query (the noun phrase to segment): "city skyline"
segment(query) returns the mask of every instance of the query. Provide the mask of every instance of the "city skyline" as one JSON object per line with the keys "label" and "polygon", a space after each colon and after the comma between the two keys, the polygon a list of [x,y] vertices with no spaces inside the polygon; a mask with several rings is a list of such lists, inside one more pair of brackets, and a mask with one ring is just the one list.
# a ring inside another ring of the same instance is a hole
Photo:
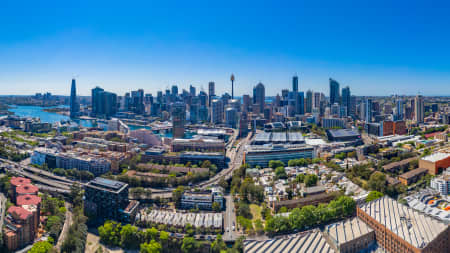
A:
{"label": "city skyline", "polygon": [[[354,95],[382,95],[395,94],[450,95],[447,88],[450,81],[447,47],[450,37],[437,28],[450,23],[445,11],[449,3],[442,2],[440,8],[431,5],[407,2],[409,7],[406,11],[402,2],[370,5],[350,2],[325,4],[330,8],[323,9],[322,5],[291,2],[284,5],[268,2],[264,4],[246,3],[177,3],[176,8],[163,3],[145,3],[129,6],[121,6],[99,2],[88,4],[82,2],[69,5],[55,2],[46,4],[34,3],[24,8],[11,2],[5,4],[3,9],[0,46],[0,95],[27,95],[48,91],[54,94],[69,95],[66,83],[76,74],[78,94],[89,95],[90,89],[98,85],[118,94],[142,88],[147,92],[155,94],[157,90],[177,84],[182,89],[192,85],[206,89],[209,81],[216,82],[216,94],[231,93],[230,76],[233,72],[235,76],[235,95],[250,94],[253,86],[260,82],[267,86],[267,96],[276,95],[282,88],[291,88],[291,79],[296,73],[299,77],[299,90],[312,90],[327,93],[329,77],[337,80],[343,87],[350,86]],[[16,15],[19,11],[24,15]]]}

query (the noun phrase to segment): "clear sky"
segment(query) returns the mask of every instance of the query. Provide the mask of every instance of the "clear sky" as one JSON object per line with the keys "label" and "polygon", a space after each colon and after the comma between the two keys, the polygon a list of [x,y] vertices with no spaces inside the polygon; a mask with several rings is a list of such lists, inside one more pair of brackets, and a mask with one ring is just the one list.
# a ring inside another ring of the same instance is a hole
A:
{"label": "clear sky", "polygon": [[55,94],[70,94],[70,79],[76,74],[78,90],[81,95],[90,95],[90,89],[97,85],[120,94],[140,87],[150,94],[175,84],[182,88],[188,88],[190,84],[207,89],[208,81],[216,81],[216,93],[231,92],[230,73],[236,74],[235,90],[238,95],[251,94],[253,86],[260,81],[265,84],[267,96],[281,93],[281,88],[291,88],[291,78],[296,72],[299,76],[301,90],[311,89],[328,93],[328,78],[332,77],[344,85],[349,85],[354,95],[415,94],[419,92],[425,95],[450,95],[450,1],[377,0],[331,1],[247,1],[243,0],[211,1],[99,1],[71,1],[1,0],[0,5],[0,94],[31,94],[49,91]]}

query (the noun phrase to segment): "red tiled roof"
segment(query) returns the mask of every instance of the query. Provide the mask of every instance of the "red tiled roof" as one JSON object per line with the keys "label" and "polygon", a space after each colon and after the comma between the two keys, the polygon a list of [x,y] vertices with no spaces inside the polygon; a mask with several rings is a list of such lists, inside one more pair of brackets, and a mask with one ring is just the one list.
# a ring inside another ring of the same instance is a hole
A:
{"label": "red tiled roof", "polygon": [[18,196],[16,201],[17,205],[38,205],[40,202],[41,204],[41,198],[35,195],[21,195],[19,196]]}
{"label": "red tiled roof", "polygon": [[8,213],[14,216],[14,217],[18,217],[23,220],[26,220],[32,213],[28,211],[21,207],[16,206],[12,206],[8,209]]}
{"label": "red tiled roof", "polygon": [[31,184],[24,184],[26,185],[21,185],[16,188],[16,192],[19,194],[34,194],[38,192],[38,187],[35,186]]}
{"label": "red tiled roof", "polygon": [[30,184],[31,182],[31,180],[26,178],[20,177],[12,177],[10,181],[10,182],[12,185],[17,187],[17,186],[25,184]]}

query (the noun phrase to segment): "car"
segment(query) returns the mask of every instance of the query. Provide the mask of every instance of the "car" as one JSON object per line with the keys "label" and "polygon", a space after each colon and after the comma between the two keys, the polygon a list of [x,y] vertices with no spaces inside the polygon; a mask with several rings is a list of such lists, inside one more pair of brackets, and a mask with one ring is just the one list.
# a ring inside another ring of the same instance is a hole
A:
{"label": "car", "polygon": [[235,226],[233,224],[232,229],[234,232],[235,230]]}
{"label": "car", "polygon": [[226,228],[226,232],[229,232],[229,228]]}

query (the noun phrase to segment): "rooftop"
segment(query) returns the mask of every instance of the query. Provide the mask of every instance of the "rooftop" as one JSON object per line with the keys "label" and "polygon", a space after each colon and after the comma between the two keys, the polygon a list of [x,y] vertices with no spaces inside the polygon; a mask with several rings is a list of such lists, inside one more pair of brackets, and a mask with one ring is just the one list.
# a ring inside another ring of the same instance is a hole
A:
{"label": "rooftop", "polygon": [[360,133],[358,131],[350,129],[328,129],[330,130],[326,130],[334,137],[338,137],[355,136],[360,136]]}
{"label": "rooftop", "polygon": [[418,168],[407,172],[400,175],[399,178],[402,178],[407,179],[412,178],[420,174],[425,173],[428,171],[426,168]]}
{"label": "rooftop", "polygon": [[125,183],[113,180],[111,180],[99,177],[94,178],[96,179],[91,180],[88,184],[88,186],[97,188],[98,189],[113,191],[118,191],[128,185]]}
{"label": "rooftop", "polygon": [[369,227],[366,223],[360,220],[360,219],[356,217],[351,219],[350,219],[337,223],[332,224],[327,226],[324,230],[327,232],[337,245],[340,245],[358,238],[369,233],[373,231],[373,229]]}
{"label": "rooftop", "polygon": [[16,201],[17,203],[17,205],[37,205],[41,203],[41,198],[35,195],[21,195],[19,196],[18,196]]}
{"label": "rooftop", "polygon": [[398,236],[415,247],[418,248],[424,248],[440,234],[447,229],[447,225],[433,218],[418,212],[409,207],[403,205],[388,197],[383,197],[365,204],[360,207],[360,209]]}
{"label": "rooftop", "polygon": [[447,158],[450,157],[450,153],[442,153],[438,152],[440,153],[435,153],[428,156],[423,157],[422,160],[431,161],[429,162],[434,162],[442,160]]}
{"label": "rooftop", "polygon": [[307,252],[328,253],[335,252],[326,241],[320,232],[316,230],[309,233],[303,236],[299,235],[295,235],[290,237],[284,238],[272,239],[260,241],[254,240],[248,240],[244,241],[244,253],[263,253],[300,252]]}
{"label": "rooftop", "polygon": [[8,209],[8,213],[12,215],[14,218],[18,218],[22,220],[24,220],[28,218],[28,217],[32,215],[32,213],[21,207],[16,206],[12,206]]}
{"label": "rooftop", "polygon": [[12,177],[10,181],[11,184],[17,187],[18,186],[24,184],[30,184],[31,182],[31,180],[26,178],[20,177]]}
{"label": "rooftop", "polygon": [[25,184],[21,185],[16,188],[16,192],[20,194],[33,194],[37,193],[39,189],[35,186],[31,184]]}

